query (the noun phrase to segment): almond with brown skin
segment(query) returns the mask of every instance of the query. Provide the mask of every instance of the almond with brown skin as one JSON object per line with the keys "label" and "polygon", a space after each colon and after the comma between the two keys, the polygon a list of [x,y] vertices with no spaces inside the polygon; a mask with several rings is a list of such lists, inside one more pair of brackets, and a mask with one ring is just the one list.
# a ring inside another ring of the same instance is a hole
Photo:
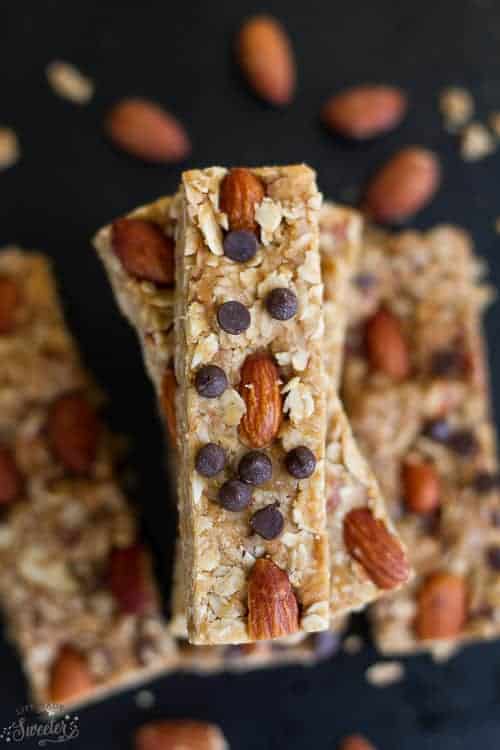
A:
{"label": "almond with brown skin", "polygon": [[456,637],[461,631],[466,622],[467,617],[468,601],[467,587],[464,579],[460,576],[443,571],[432,574],[424,581],[417,595],[417,613],[415,621],[415,630],[419,640],[445,639]]}
{"label": "almond with brown skin", "polygon": [[365,339],[370,363],[374,369],[383,372],[395,381],[402,381],[410,375],[410,354],[400,321],[393,313],[381,307],[367,322],[365,330]]}
{"label": "almond with brown skin", "polygon": [[21,494],[23,484],[21,475],[18,469],[12,453],[7,447],[0,446],[0,506],[9,504],[15,501]]}
{"label": "almond with brown skin", "polygon": [[360,563],[367,574],[378,587],[387,590],[398,586],[407,580],[410,572],[408,562],[404,551],[399,541],[387,528],[383,521],[375,517],[369,508],[357,508],[350,511],[344,519],[344,542],[351,556]]}
{"label": "almond with brown skin", "polygon": [[250,573],[248,584],[248,630],[251,640],[266,640],[288,635],[296,632],[299,628],[299,611],[298,604],[287,574],[270,560],[261,557],[255,563]]}
{"label": "almond with brown skin", "polygon": [[85,475],[90,472],[96,459],[98,443],[101,431],[101,425],[95,412],[83,394],[78,392],[74,392],[63,395],[53,403],[49,413],[47,429],[50,447],[56,457],[71,474]]}
{"label": "almond with brown skin", "polygon": [[247,357],[241,370],[241,377],[239,387],[239,392],[246,405],[246,412],[242,418],[239,426],[240,438],[248,446],[254,448],[262,448],[270,444],[278,434],[283,418],[282,400],[279,371],[272,357],[264,353],[257,353]]}
{"label": "almond with brown skin", "polygon": [[340,744],[338,750],[376,750],[373,744],[363,736],[359,734],[354,734],[356,735],[351,735],[343,739]]}
{"label": "almond with brown skin", "polygon": [[372,138],[395,128],[401,121],[407,111],[407,97],[399,88],[385,85],[373,85],[367,84],[353,87],[336,94],[328,100],[323,109],[322,118],[326,125],[333,130],[347,137],[359,140]]}
{"label": "almond with brown skin", "polygon": [[51,702],[64,704],[79,698],[92,691],[94,684],[94,680],[84,657],[81,653],[71,646],[64,646],[59,653],[53,666],[50,677],[49,694]]}
{"label": "almond with brown skin", "polygon": [[138,543],[124,548],[116,548],[112,550],[109,562],[108,575],[108,582],[109,588],[115,599],[121,612],[139,615],[154,613],[158,608],[158,601],[156,592],[152,584],[151,562],[144,547]]}
{"label": "almond with brown skin", "polygon": [[288,37],[283,27],[275,18],[265,15],[258,15],[247,20],[243,25],[238,36],[236,47],[236,55],[243,72],[254,91],[263,99],[276,106],[283,106],[289,103],[294,93],[295,85],[295,65],[293,51]]}
{"label": "almond with brown skin", "polygon": [[20,294],[17,284],[11,279],[7,277],[0,277],[0,334],[8,334],[13,330],[16,320],[16,315],[20,299]]}
{"label": "almond with brown skin", "polygon": [[108,113],[105,124],[106,132],[115,145],[131,155],[150,162],[177,162],[186,158],[191,150],[189,139],[183,127],[177,119],[156,104],[147,100],[138,98],[121,99]]}
{"label": "almond with brown skin", "polygon": [[251,171],[245,168],[233,168],[223,179],[220,190],[220,209],[228,215],[229,229],[233,231],[238,230],[257,231],[257,224],[255,220],[255,207],[261,203],[265,195],[264,185]]}
{"label": "almond with brown skin", "polygon": [[166,236],[156,224],[140,219],[121,218],[115,221],[112,226],[112,248],[120,260],[126,272],[138,280],[144,280],[158,285],[169,286],[174,283],[174,243],[172,239]]}
{"label": "almond with brown skin", "polygon": [[220,729],[215,725],[203,722],[190,720],[159,720],[144,725],[137,730],[135,736],[135,750],[228,750],[228,745]]}
{"label": "almond with brown skin", "polygon": [[439,477],[434,466],[429,463],[421,463],[407,462],[403,465],[402,472],[403,495],[406,507],[409,511],[420,514],[424,514],[431,513],[439,507],[441,490]]}
{"label": "almond with brown skin", "polygon": [[402,150],[392,157],[379,171],[369,185],[366,193],[364,207],[369,215],[376,221],[393,223],[403,221],[420,211],[433,197],[439,186],[441,175],[440,163],[437,156],[432,152],[426,149],[417,147],[409,147]]}
{"label": "almond with brown skin", "polygon": [[164,418],[166,423],[169,436],[173,444],[175,445],[177,431],[176,424],[175,398],[177,383],[173,368],[167,368],[164,373],[161,386],[161,406]]}

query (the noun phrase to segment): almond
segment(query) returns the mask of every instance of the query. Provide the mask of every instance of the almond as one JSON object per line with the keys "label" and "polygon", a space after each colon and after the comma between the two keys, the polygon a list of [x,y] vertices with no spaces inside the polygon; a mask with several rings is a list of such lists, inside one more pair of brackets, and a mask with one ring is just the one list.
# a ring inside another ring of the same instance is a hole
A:
{"label": "almond", "polygon": [[229,230],[245,230],[253,232],[257,232],[257,224],[255,220],[255,207],[261,203],[265,195],[264,184],[246,168],[232,168],[222,181],[220,191],[220,209],[228,215]]}
{"label": "almond", "polygon": [[255,563],[250,573],[248,584],[248,630],[251,640],[266,640],[288,635],[296,632],[299,628],[299,611],[298,604],[287,574],[270,560],[261,557]]}
{"label": "almond", "polygon": [[121,612],[131,614],[142,615],[154,612],[158,609],[158,599],[152,583],[151,563],[146,551],[142,545],[135,544],[125,548],[116,548],[112,550],[109,563],[108,576],[108,582],[109,588],[115,599]]}
{"label": "almond", "polygon": [[108,134],[114,145],[134,156],[150,162],[176,162],[185,159],[191,150],[189,139],[182,125],[172,116],[155,103],[139,98],[122,99],[111,110],[106,118],[105,127]]}
{"label": "almond", "polygon": [[81,393],[73,392],[62,396],[54,402],[50,410],[48,420],[48,435],[49,443],[54,454],[69,472],[80,475],[88,474],[91,470],[96,458],[101,427],[97,416],[85,397]]}
{"label": "almond", "polygon": [[228,750],[228,745],[220,729],[215,725],[203,722],[190,720],[163,720],[146,723],[135,732],[135,750]]}
{"label": "almond", "polygon": [[261,98],[274,105],[281,106],[288,104],[293,97],[295,86],[295,65],[292,48],[288,37],[282,25],[273,17],[265,15],[257,15],[244,22],[238,37],[236,47],[236,55],[243,72],[252,88]]}
{"label": "almond", "polygon": [[0,506],[9,504],[17,499],[21,493],[22,489],[22,478],[16,464],[12,453],[8,448],[0,446]]}
{"label": "almond", "polygon": [[0,277],[0,334],[7,334],[11,332],[15,326],[16,318],[20,297],[18,286],[13,280],[7,277]]}
{"label": "almond", "polygon": [[429,463],[418,463],[408,462],[403,465],[402,472],[402,477],[404,500],[407,509],[414,513],[423,514],[430,513],[437,509],[440,503],[440,498],[441,490],[439,477],[433,465]]}
{"label": "almond", "polygon": [[127,273],[139,280],[143,280],[160,285],[172,285],[174,281],[174,243],[172,239],[166,236],[156,224],[140,219],[131,219],[123,218],[115,221],[112,226],[112,247]]}
{"label": "almond", "polygon": [[404,380],[410,373],[410,356],[408,346],[399,320],[393,313],[381,307],[367,322],[365,330],[365,339],[370,363],[374,369],[383,372],[394,380],[399,381]]}
{"label": "almond", "polygon": [[90,692],[94,686],[94,681],[86,661],[83,655],[71,646],[64,646],[59,653],[51,671],[49,689],[49,694],[51,702],[63,704],[75,700]]}
{"label": "almond", "polygon": [[173,445],[175,445],[177,431],[176,426],[175,396],[177,384],[173,368],[167,368],[164,373],[161,386],[161,405],[162,411],[167,427],[168,433]]}
{"label": "almond", "polygon": [[441,170],[438,158],[433,152],[420,147],[409,147],[400,151],[387,162],[374,177],[366,192],[365,208],[368,213],[375,221],[384,222],[400,222],[412,216],[422,209],[431,199],[439,187]]}
{"label": "almond", "polygon": [[359,508],[349,511],[344,520],[344,542],[349,552],[363,567],[368,575],[379,588],[386,589],[391,589],[405,582],[409,576],[409,568],[405,553],[399,541],[387,528],[383,521],[375,517],[369,508]]}
{"label": "almond", "polygon": [[467,588],[464,579],[457,575],[446,572],[437,572],[426,578],[417,595],[417,613],[415,621],[415,629],[417,637],[421,640],[454,638],[460,633],[467,619]]}
{"label": "almond", "polygon": [[368,84],[350,88],[339,93],[328,100],[323,109],[322,117],[327,126],[347,137],[361,140],[374,137],[393,129],[398,125],[406,113],[407,105],[406,95],[398,88],[390,86]]}
{"label": "almond", "polygon": [[347,737],[342,740],[339,746],[338,750],[375,750],[374,745],[366,739],[366,738],[359,734],[355,734]]}
{"label": "almond", "polygon": [[261,448],[270,444],[279,432],[283,416],[282,400],[279,371],[272,357],[264,353],[257,353],[247,357],[242,367],[239,388],[239,392],[246,405],[246,412],[240,422],[240,439],[251,448]]}

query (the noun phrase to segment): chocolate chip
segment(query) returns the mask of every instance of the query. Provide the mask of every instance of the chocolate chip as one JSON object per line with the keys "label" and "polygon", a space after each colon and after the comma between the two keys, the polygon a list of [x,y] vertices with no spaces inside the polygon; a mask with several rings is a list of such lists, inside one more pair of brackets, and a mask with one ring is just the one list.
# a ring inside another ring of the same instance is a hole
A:
{"label": "chocolate chip", "polygon": [[324,659],[329,658],[339,651],[340,645],[340,639],[337,633],[327,630],[315,634],[311,637],[314,653],[317,658]]}
{"label": "chocolate chip", "polygon": [[465,370],[466,365],[464,357],[462,353],[454,349],[442,349],[434,352],[431,357],[430,369],[433,375],[438,376],[444,376],[461,375]]}
{"label": "chocolate chip", "polygon": [[488,563],[492,569],[496,570],[500,570],[500,546],[490,546],[487,551],[487,557]]}
{"label": "chocolate chip", "polygon": [[266,454],[256,451],[252,451],[243,455],[238,467],[238,471],[240,479],[248,484],[257,486],[270,480],[272,476],[272,463]]}
{"label": "chocolate chip", "polygon": [[451,429],[449,423],[444,419],[434,419],[426,422],[422,431],[425,436],[437,442],[446,443],[451,435]]}
{"label": "chocolate chip", "polygon": [[283,530],[284,526],[284,519],[276,504],[272,504],[261,509],[254,514],[250,520],[250,524],[253,531],[267,540],[271,540],[277,538]]}
{"label": "chocolate chip", "polygon": [[206,365],[198,370],[195,377],[195,386],[198,394],[206,398],[217,398],[225,391],[228,385],[227,378],[223,370],[215,365]]}
{"label": "chocolate chip", "polygon": [[230,511],[237,512],[245,509],[250,505],[252,498],[252,489],[246,484],[238,480],[234,479],[226,482],[220,487],[218,495],[219,502],[223,508]]}
{"label": "chocolate chip", "polygon": [[226,455],[224,450],[221,446],[214,443],[208,443],[199,449],[197,454],[195,463],[196,469],[203,477],[211,477],[215,476],[223,470],[226,462]]}
{"label": "chocolate chip", "polygon": [[249,310],[241,303],[233,300],[222,304],[218,309],[217,314],[218,323],[223,330],[229,334],[236,335],[243,333],[250,325],[251,319]]}
{"label": "chocolate chip", "polygon": [[231,231],[226,235],[223,243],[224,253],[227,257],[234,261],[241,263],[247,262],[254,257],[257,251],[258,245],[256,237],[253,232],[244,230]]}
{"label": "chocolate chip", "polygon": [[479,494],[485,494],[494,490],[500,487],[500,475],[489,472],[483,471],[477,474],[473,481],[473,487]]}
{"label": "chocolate chip", "polygon": [[288,472],[294,477],[298,479],[303,479],[311,476],[315,469],[316,465],[316,458],[310,449],[305,446],[299,446],[287,453],[285,461]]}
{"label": "chocolate chip", "polygon": [[287,288],[274,288],[267,296],[265,302],[267,310],[272,318],[282,321],[286,321],[290,319],[296,314],[298,307],[297,297],[293,291]]}
{"label": "chocolate chip", "polygon": [[451,448],[454,451],[459,455],[465,457],[471,457],[476,454],[479,448],[479,444],[477,439],[473,432],[464,428],[463,430],[458,430],[451,435],[448,439],[448,444]]}
{"label": "chocolate chip", "polygon": [[371,273],[367,272],[361,272],[354,276],[353,280],[355,285],[362,291],[368,291],[374,287],[377,283],[377,279],[375,275]]}

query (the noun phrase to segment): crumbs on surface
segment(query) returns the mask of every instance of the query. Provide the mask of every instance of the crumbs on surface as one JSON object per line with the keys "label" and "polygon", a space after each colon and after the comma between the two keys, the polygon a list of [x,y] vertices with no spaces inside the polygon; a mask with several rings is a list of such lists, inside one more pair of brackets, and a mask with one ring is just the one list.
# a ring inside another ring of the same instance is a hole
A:
{"label": "crumbs on surface", "polygon": [[92,81],[81,73],[75,66],[70,63],[58,60],[54,60],[46,66],[46,73],[49,84],[55,93],[64,98],[78,104],[87,104],[92,98],[94,91],[94,85]]}
{"label": "crumbs on surface", "polygon": [[0,126],[0,170],[6,169],[14,165],[20,157],[20,148],[18,139],[16,133],[10,128]]}
{"label": "crumbs on surface", "polygon": [[446,129],[451,132],[455,132],[469,122],[473,115],[475,107],[473,98],[469,91],[464,88],[452,86],[442,90],[439,97],[439,105]]}
{"label": "crumbs on surface", "polygon": [[405,672],[404,666],[401,662],[395,661],[387,661],[383,662],[377,662],[369,667],[365,672],[365,676],[368,683],[377,687],[384,687],[393,684],[402,680]]}

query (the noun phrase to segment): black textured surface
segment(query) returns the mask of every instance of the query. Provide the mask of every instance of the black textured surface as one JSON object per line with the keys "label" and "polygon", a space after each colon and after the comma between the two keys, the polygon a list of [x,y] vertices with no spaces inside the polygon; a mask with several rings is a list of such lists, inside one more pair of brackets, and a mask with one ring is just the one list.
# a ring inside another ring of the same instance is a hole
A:
{"label": "black textured surface", "polygon": [[[460,223],[472,231],[480,253],[490,261],[493,281],[500,280],[499,238],[493,230],[495,216],[499,215],[500,154],[470,166],[458,158],[456,141],[441,128],[436,96],[442,86],[457,82],[473,89],[481,116],[500,106],[500,6],[497,0],[423,0],[417,3],[393,0],[307,1],[160,2],[22,1],[2,5],[0,31],[1,122],[14,126],[20,136],[24,155],[19,165],[0,175],[0,241],[46,250],[53,258],[69,320],[89,365],[112,397],[108,411],[114,427],[134,437],[132,461],[140,477],[137,499],[142,505],[145,531],[153,541],[159,571],[172,559],[173,519],[167,507],[161,464],[161,438],[152,392],[144,375],[134,337],[117,312],[102,271],[87,242],[93,231],[113,216],[174,189],[181,169],[147,167],[114,151],[102,137],[101,124],[104,111],[116,98],[131,94],[155,98],[186,123],[195,147],[189,165],[279,163],[304,160],[317,167],[323,193],[338,200],[352,198],[375,167],[400,145],[418,143],[438,149],[444,161],[444,184],[434,203],[418,219],[417,226],[425,227],[443,221]],[[367,685],[363,673],[377,657],[370,647],[357,656],[341,655],[315,670],[289,669],[239,676],[204,678],[173,676],[154,683],[157,704],[150,712],[137,709],[131,692],[80,713],[81,735],[72,748],[128,748],[132,729],[150,717],[190,716],[218,721],[237,750],[333,748],[344,733],[363,730],[382,750],[463,750],[500,747],[500,645],[471,647],[446,665],[435,665],[425,656],[405,660],[408,675],[402,683],[381,690]],[[299,62],[298,93],[290,109],[275,112],[252,97],[242,82],[231,58],[231,39],[243,16],[261,9],[278,14],[289,29]],[[399,83],[411,96],[410,113],[398,131],[376,142],[355,146],[330,136],[318,122],[319,108],[328,94],[348,84],[370,80]],[[97,81],[96,97],[84,109],[55,97],[46,84],[43,67],[54,57],[71,60]],[[0,658],[0,728],[14,719],[16,708],[26,701],[22,677],[11,649],[4,646]],[[487,316],[494,384],[500,367],[498,311],[494,308]]]}

